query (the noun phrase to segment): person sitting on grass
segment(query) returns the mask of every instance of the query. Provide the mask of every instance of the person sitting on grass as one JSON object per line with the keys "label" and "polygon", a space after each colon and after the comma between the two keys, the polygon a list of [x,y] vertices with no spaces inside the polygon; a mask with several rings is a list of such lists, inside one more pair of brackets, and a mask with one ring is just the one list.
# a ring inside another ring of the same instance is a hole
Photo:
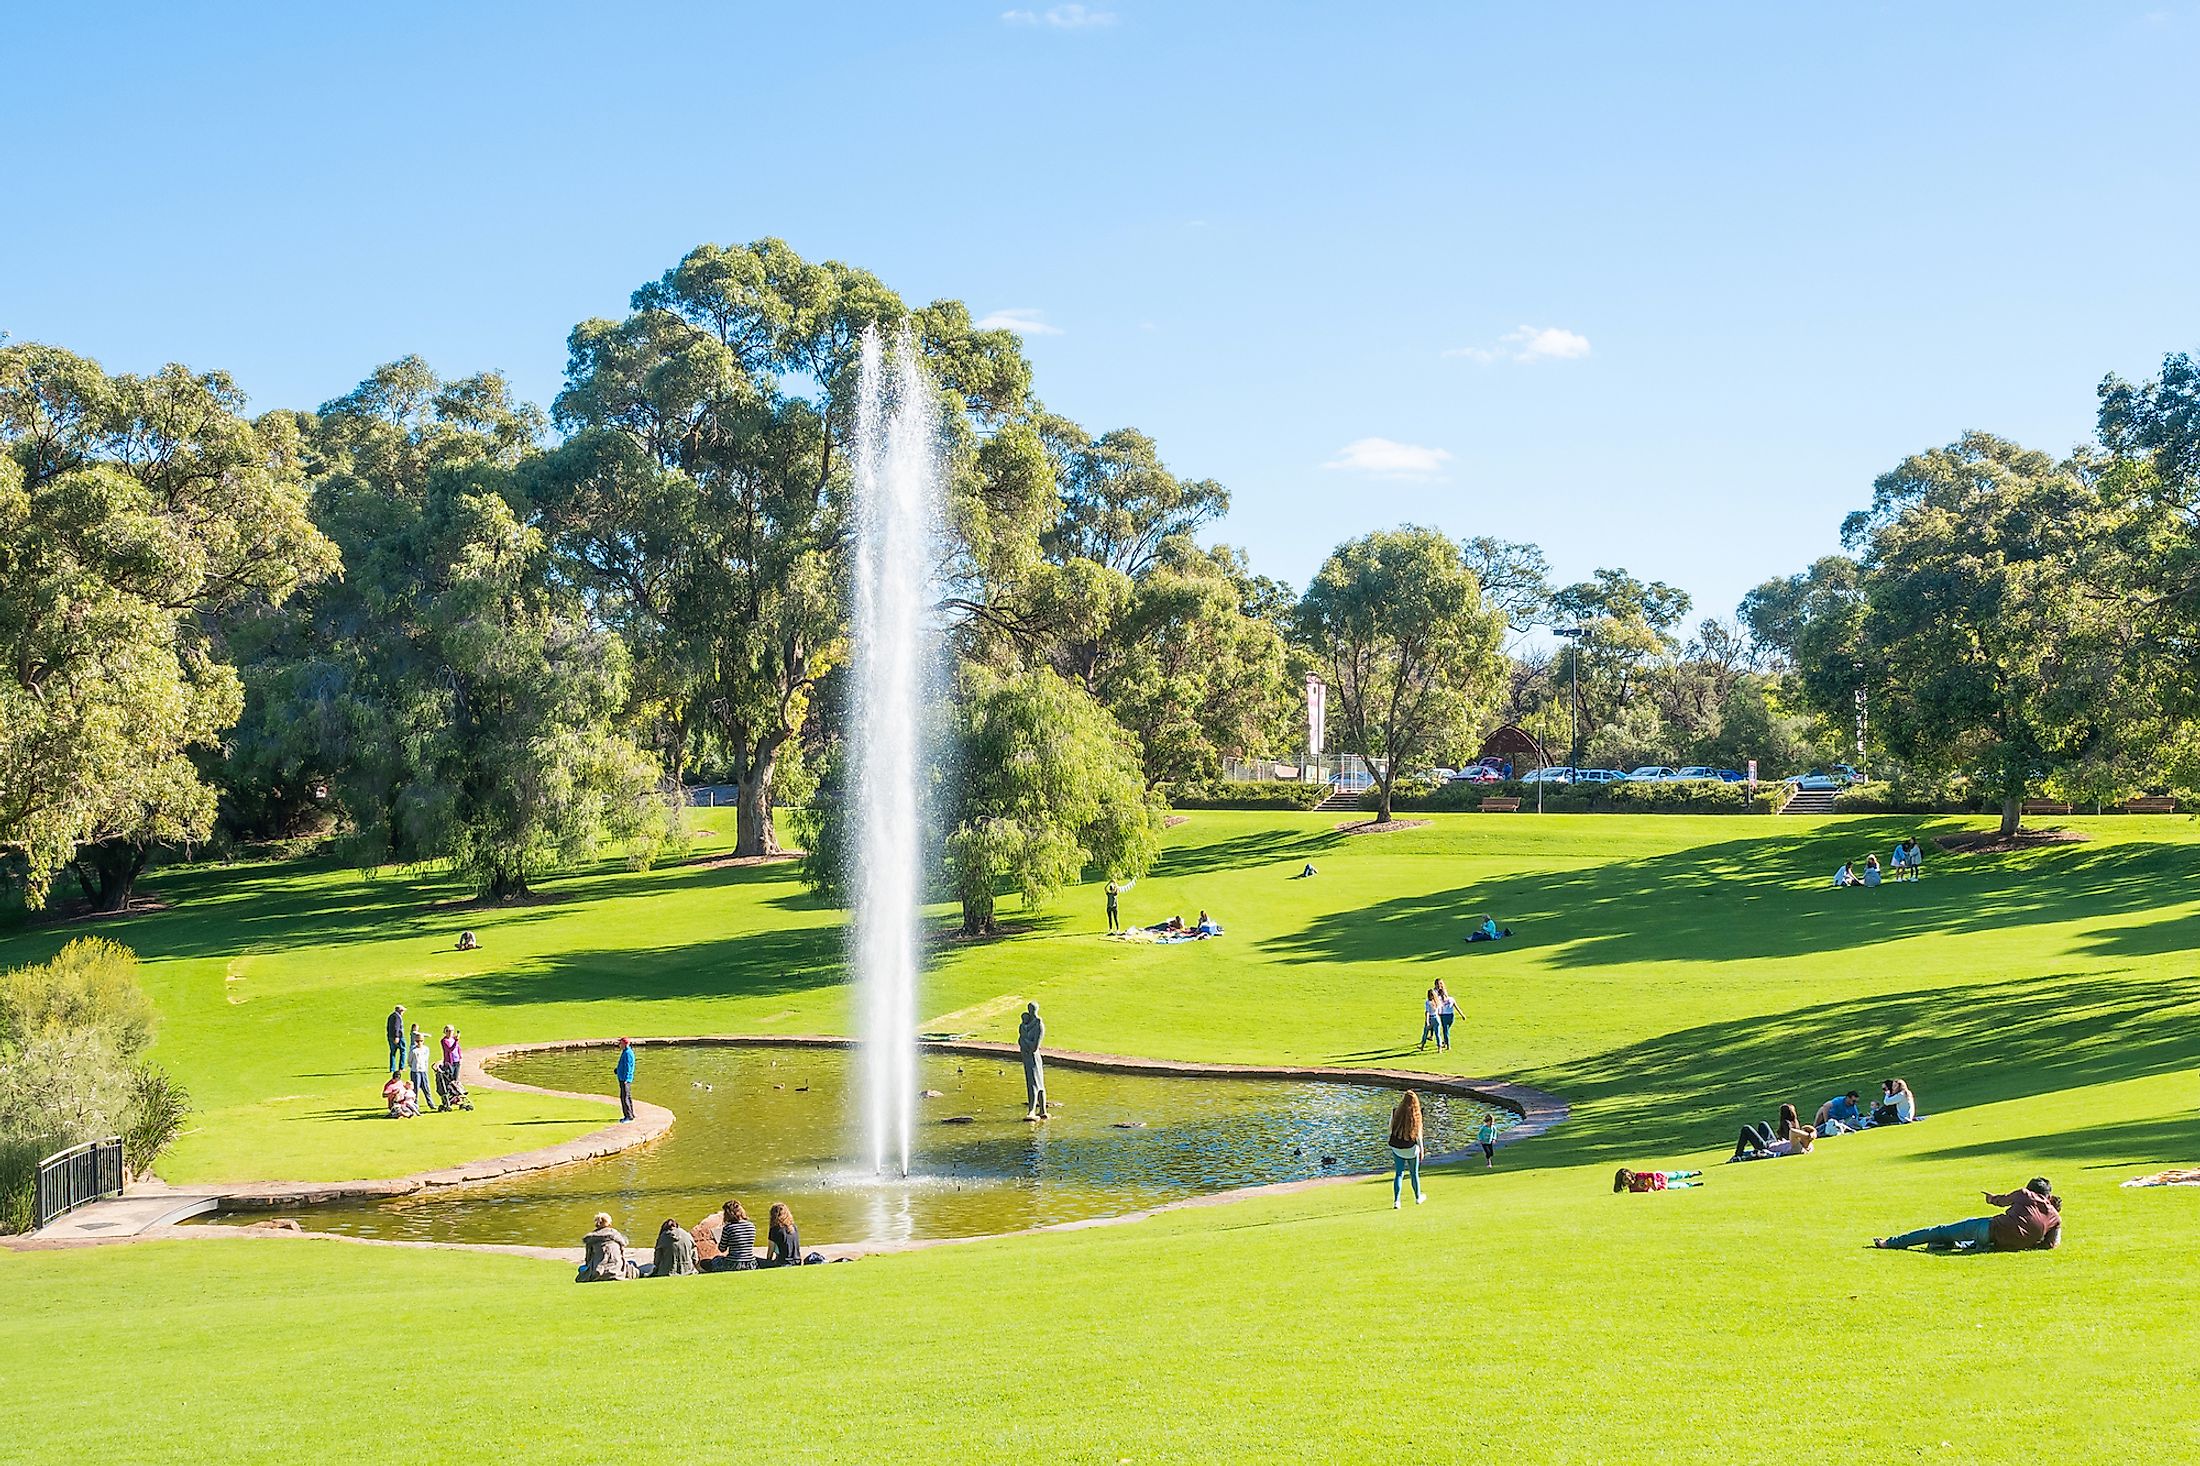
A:
{"label": "person sitting on grass", "polygon": [[655,1245],[651,1277],[694,1275],[699,1273],[696,1244],[691,1234],[679,1225],[676,1219],[668,1218],[663,1222]]}
{"label": "person sitting on grass", "polygon": [[706,1268],[710,1271],[731,1271],[754,1270],[757,1265],[755,1246],[755,1228],[740,1200],[730,1199],[723,1204],[718,1235],[719,1255]]}
{"label": "person sitting on grass", "polygon": [[583,1237],[584,1259],[577,1275],[577,1281],[615,1281],[639,1276],[639,1267],[627,1258],[628,1240],[612,1226],[609,1214],[598,1212],[593,1219],[593,1230]]}
{"label": "person sitting on grass", "polygon": [[1786,1135],[1800,1125],[1798,1111],[1792,1103],[1783,1103],[1779,1108],[1774,1123],[1767,1125],[1745,1121],[1733,1159],[1741,1159],[1747,1150],[1755,1148],[1761,1143]]}
{"label": "person sitting on grass", "polygon": [[1905,1124],[1915,1119],[1915,1098],[1905,1081],[1898,1078],[1883,1080],[1882,1095],[1871,1112],[1870,1121],[1872,1125]]}
{"label": "person sitting on grass", "polygon": [[2034,1177],[2022,1189],[2005,1194],[1983,1193],[1988,1204],[2004,1209],[1999,1216],[1977,1217],[1872,1240],[1875,1248],[1899,1250],[1922,1245],[1935,1250],[1981,1250],[2012,1251],[2057,1249],[2061,1240],[2061,1202],[2046,1177]]}
{"label": "person sitting on grass", "polygon": [[1882,871],[1876,854],[1869,854],[1867,859],[1861,883],[1868,888],[1878,887],[1882,882]]}
{"label": "person sitting on grass", "polygon": [[1197,935],[1203,939],[1220,934],[1220,928],[1212,920],[1207,912],[1203,908],[1199,913],[1197,922],[1194,929]]}
{"label": "person sitting on grass", "polygon": [[1833,878],[1833,886],[1838,889],[1861,886],[1862,882],[1855,872],[1852,863],[1845,861],[1837,868]]}
{"label": "person sitting on grass", "polygon": [[1818,1136],[1823,1137],[1859,1130],[1865,1127],[1866,1122],[1859,1106],[1859,1093],[1852,1090],[1828,1100],[1815,1115],[1814,1123]]}
{"label": "person sitting on grass", "polygon": [[464,930],[460,933],[456,946],[457,951],[474,951],[479,949],[479,943],[475,933],[470,930]]}
{"label": "person sitting on grass", "polygon": [[1638,1171],[1622,1168],[1616,1171],[1613,1188],[1614,1193],[1645,1193],[1677,1189],[1691,1189],[1701,1185],[1702,1172],[1694,1170],[1658,1171]]}
{"label": "person sitting on grass", "polygon": [[1471,930],[1466,940],[1471,943],[1496,941],[1511,935],[1510,928],[1500,929],[1493,916],[1486,914],[1475,928]]}
{"label": "person sitting on grass", "polygon": [[798,1230],[788,1206],[783,1203],[773,1203],[768,1214],[768,1254],[763,1266],[772,1268],[801,1265],[803,1260]]}
{"label": "person sitting on grass", "polygon": [[381,1091],[388,1107],[388,1118],[413,1118],[419,1115],[418,1096],[412,1085],[402,1074],[392,1074]]}

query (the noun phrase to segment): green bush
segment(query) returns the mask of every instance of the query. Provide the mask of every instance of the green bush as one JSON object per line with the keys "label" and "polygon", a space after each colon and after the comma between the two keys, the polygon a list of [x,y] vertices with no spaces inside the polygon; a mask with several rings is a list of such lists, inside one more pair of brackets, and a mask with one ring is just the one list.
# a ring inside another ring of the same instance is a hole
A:
{"label": "green bush", "polygon": [[1762,785],[1755,807],[1748,805],[1745,785],[1713,780],[1679,782],[1560,785],[1511,781],[1495,784],[1451,783],[1424,796],[1397,799],[1393,807],[1399,811],[1432,812],[1477,810],[1487,797],[1520,798],[1522,811],[1537,809],[1540,788],[1540,809],[1546,813],[1731,813],[1762,812],[1770,807]]}
{"label": "green bush", "polygon": [[51,961],[0,974],[0,1231],[22,1231],[33,1219],[35,1166],[46,1155],[74,1144],[120,1134],[130,1171],[143,1176],[180,1131],[188,1109],[188,1097],[161,1072],[137,1059],[152,1037],[152,1007],[136,980],[134,953],[110,940],[80,939],[67,944]]}
{"label": "green bush", "polygon": [[1168,790],[1168,804],[1177,809],[1274,809],[1307,810],[1322,802],[1331,792],[1326,785],[1272,781],[1234,781],[1216,780],[1176,785]]}
{"label": "green bush", "polygon": [[1835,813],[1881,813],[1895,811],[1898,807],[1891,784],[1884,781],[1868,781],[1847,786],[1836,793],[1833,806]]}

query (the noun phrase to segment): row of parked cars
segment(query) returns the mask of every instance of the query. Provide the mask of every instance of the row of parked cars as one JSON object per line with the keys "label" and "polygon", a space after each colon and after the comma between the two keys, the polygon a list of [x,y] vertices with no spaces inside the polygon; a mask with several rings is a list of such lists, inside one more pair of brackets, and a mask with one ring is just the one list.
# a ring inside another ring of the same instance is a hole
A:
{"label": "row of parked cars", "polygon": [[[1530,771],[1519,777],[1521,783],[1574,784],[1610,784],[1624,782],[1687,782],[1691,781],[1744,782],[1745,774],[1734,769],[1705,766],[1643,766],[1628,770],[1552,766]],[[1795,780],[1803,789],[1840,789],[1857,780],[1857,771],[1848,765],[1835,765],[1831,770],[1815,770]],[[1509,769],[1496,765],[1477,765],[1457,771],[1435,771],[1453,782],[1492,784],[1502,782],[1509,776]]]}

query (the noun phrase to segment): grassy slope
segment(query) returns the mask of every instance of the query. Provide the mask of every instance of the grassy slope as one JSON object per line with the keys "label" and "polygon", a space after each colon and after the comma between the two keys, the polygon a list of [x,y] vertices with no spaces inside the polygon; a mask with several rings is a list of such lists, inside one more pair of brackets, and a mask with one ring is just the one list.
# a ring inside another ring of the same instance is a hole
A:
{"label": "grassy slope", "polygon": [[[1031,936],[946,956],[926,1008],[941,1015],[1010,994],[1041,999],[1063,1044],[1191,1057],[1389,1060],[1417,1030],[1420,989],[1440,974],[1467,998],[1456,1068],[1528,1077],[1578,1101],[1576,1120],[1487,1175],[1436,1178],[1429,1207],[1395,1215],[1365,1186],[1180,1214],[1124,1229],[965,1247],[794,1276],[614,1290],[570,1288],[555,1268],[512,1260],[280,1241],[184,1244],[0,1259],[11,1327],[0,1341],[0,1438],[67,1440],[133,1457],[289,1455],[302,1428],[364,1445],[394,1405],[458,1423],[472,1454],[522,1450],[533,1459],[689,1458],[736,1441],[785,1459],[960,1455],[1094,1460],[1288,1456],[1304,1440],[1328,1458],[1513,1453],[1530,1460],[1968,1458],[2020,1437],[2064,1459],[2200,1455],[2200,1402],[2157,1384],[2189,1368],[2200,1271],[2186,1248],[2200,1195],[2115,1189],[2128,1173],[2200,1155],[2188,1074],[2200,1045],[2186,951],[2200,925],[2188,821],[2088,821],[2095,843],[2017,857],[1935,861],[1922,885],[1838,896],[1820,887],[1839,857],[1890,843],[1894,823],[1462,816],[1381,840],[1338,841],[1322,818],[1203,814],[1176,832],[1167,866],[1126,898],[1133,919],[1208,906],[1231,935],[1200,947],[1124,949],[1081,932],[1098,901],[1084,892]],[[449,1127],[353,1125],[342,1118],[379,1071],[379,1015],[396,995],[481,1042],[582,1034],[833,1028],[845,1021],[833,923],[777,870],[588,875],[557,883],[569,900],[467,919],[487,942],[478,957],[439,950],[459,923],[415,883],[265,871],[164,877],[184,909],[110,930],[145,952],[166,1020],[160,1047],[206,1108],[172,1175],[382,1173],[549,1138],[596,1119],[585,1107],[499,1097]],[[1716,1159],[1736,1119],[1897,1071],[1917,1085],[1930,1123],[1844,1141],[1807,1160],[1716,1171],[1704,1192],[1613,1199],[1610,1165]],[[2072,1241],[2054,1257],[1946,1259],[1862,1251],[1872,1231],[1972,1213],[1977,1186],[2013,1186],[2042,1169],[2070,1200]],[[399,1393],[375,1362],[455,1309],[465,1341],[452,1368],[408,1374]],[[134,1377],[130,1410],[98,1407],[115,1380],[75,1366],[87,1347],[164,1365]],[[645,1383],[653,1361],[711,1358],[721,1385],[678,1399]],[[1497,950],[1458,946],[1465,918],[1493,908],[1523,934]],[[581,1355],[637,1373],[627,1400],[584,1387]],[[0,964],[43,954],[47,933],[0,947]]]}

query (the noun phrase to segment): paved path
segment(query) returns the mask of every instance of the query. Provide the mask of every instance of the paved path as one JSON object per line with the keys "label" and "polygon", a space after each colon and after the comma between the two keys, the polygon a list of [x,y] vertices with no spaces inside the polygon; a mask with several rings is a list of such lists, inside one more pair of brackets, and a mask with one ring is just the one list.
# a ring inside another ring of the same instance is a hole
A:
{"label": "paved path", "polygon": [[131,1187],[120,1196],[88,1203],[72,1210],[31,1235],[39,1241],[67,1242],[129,1238],[217,1208],[222,1198],[210,1193],[170,1190],[164,1187]]}

